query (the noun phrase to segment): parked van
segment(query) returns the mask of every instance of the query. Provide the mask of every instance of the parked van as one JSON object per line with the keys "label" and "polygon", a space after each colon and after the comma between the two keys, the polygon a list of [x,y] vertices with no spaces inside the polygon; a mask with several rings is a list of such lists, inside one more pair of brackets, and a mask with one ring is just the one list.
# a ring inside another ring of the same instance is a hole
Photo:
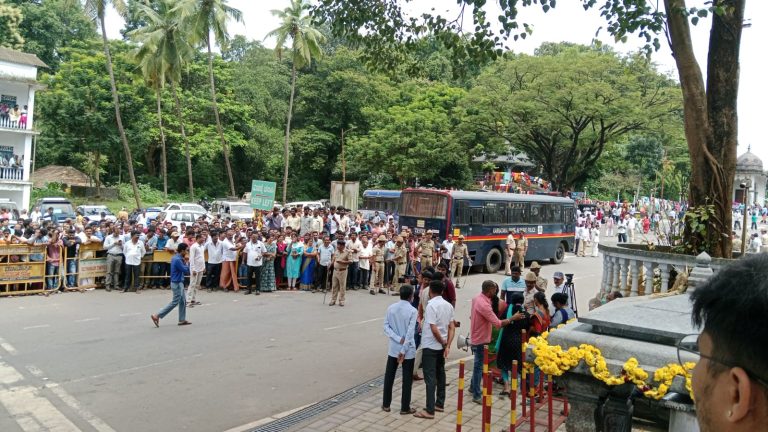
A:
{"label": "parked van", "polygon": [[48,209],[53,208],[53,216],[56,222],[62,222],[69,218],[74,219],[76,215],[72,204],[68,199],[60,197],[46,197],[38,200],[33,207],[38,207],[43,215],[43,219],[47,220]]}

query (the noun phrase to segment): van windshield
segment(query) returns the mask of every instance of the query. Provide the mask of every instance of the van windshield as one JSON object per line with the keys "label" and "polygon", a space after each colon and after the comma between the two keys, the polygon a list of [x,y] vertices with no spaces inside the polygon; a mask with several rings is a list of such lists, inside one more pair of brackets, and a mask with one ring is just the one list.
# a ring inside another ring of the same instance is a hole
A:
{"label": "van windshield", "polygon": [[230,205],[230,213],[252,213],[252,211],[251,207],[245,204],[236,204],[234,205]]}
{"label": "van windshield", "polygon": [[43,203],[46,214],[49,208],[53,208],[53,213],[58,215],[59,214],[71,215],[74,214],[73,208],[72,208],[71,204],[67,203]]}

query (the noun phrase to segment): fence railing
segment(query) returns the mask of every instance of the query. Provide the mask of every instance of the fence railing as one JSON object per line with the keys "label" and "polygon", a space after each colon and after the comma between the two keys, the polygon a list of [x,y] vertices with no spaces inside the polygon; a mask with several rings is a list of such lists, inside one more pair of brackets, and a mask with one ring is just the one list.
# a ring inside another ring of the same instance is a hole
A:
{"label": "fence railing", "polygon": [[[654,293],[654,282],[658,281],[660,285],[658,291],[662,293],[668,292],[674,280],[674,274],[680,274],[694,268],[697,263],[695,256],[671,253],[668,248],[661,248],[652,251],[641,245],[608,246],[600,244],[599,249],[603,256],[603,273],[601,281],[601,291],[603,296],[612,291],[619,291],[625,296],[648,295]],[[715,273],[731,261],[726,259],[715,258],[708,264]]]}
{"label": "fence railing", "polygon": [[24,179],[24,171],[22,167],[0,167],[0,180],[16,180],[20,181]]}
{"label": "fence railing", "polygon": [[20,119],[16,121],[12,121],[10,117],[6,117],[0,116],[0,128],[17,129],[25,130],[29,129],[31,125],[28,124],[26,115]]}

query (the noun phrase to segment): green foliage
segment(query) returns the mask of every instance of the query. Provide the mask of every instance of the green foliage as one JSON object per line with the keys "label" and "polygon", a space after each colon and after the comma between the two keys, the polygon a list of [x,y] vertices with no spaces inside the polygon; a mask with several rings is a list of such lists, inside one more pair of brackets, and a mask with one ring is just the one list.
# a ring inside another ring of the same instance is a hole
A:
{"label": "green foliage", "polygon": [[[162,191],[153,188],[147,184],[139,183],[138,185],[141,198],[141,202],[149,204],[156,204],[164,202]],[[118,189],[118,196],[120,200],[131,202],[134,200],[134,195],[133,190],[130,184],[121,183],[114,186]]]}
{"label": "green foliage", "polygon": [[0,35],[3,35],[0,39],[0,47],[9,48],[19,50],[23,49],[24,39],[21,34],[20,30],[20,26],[22,22],[22,14],[21,10],[12,4],[8,4],[5,0],[0,0]]}
{"label": "green foliage", "polygon": [[31,194],[30,203],[33,204],[40,198],[53,197],[67,197],[66,191],[62,183],[57,183],[53,182],[51,183],[47,183],[44,188],[33,188]]}
{"label": "green foliage", "polygon": [[703,252],[712,250],[714,244],[717,240],[717,226],[715,222],[717,215],[717,211],[715,205],[707,203],[703,205],[689,208],[685,213],[684,222],[686,233],[685,240],[681,237],[673,248],[674,252],[692,255],[697,255]]}

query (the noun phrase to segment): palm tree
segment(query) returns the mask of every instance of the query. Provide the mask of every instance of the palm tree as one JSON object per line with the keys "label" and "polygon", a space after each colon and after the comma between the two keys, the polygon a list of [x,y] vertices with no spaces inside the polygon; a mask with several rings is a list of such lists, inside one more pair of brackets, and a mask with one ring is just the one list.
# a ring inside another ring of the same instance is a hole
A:
{"label": "palm tree", "polygon": [[163,195],[166,200],[168,195],[166,144],[162,116],[162,108],[161,97],[165,82],[165,74],[164,65],[161,58],[155,55],[147,55],[142,59],[138,59],[143,76],[147,84],[154,90],[156,97],[156,105],[161,143],[161,169],[163,180]]}
{"label": "palm tree", "polygon": [[278,58],[282,58],[288,39],[291,38],[290,57],[292,62],[291,89],[287,116],[284,149],[283,204],[287,201],[287,187],[289,163],[290,130],[295,92],[297,70],[311,64],[313,58],[318,58],[323,54],[320,44],[325,42],[325,38],[321,32],[313,26],[312,18],[308,13],[311,6],[307,0],[291,0],[291,6],[281,10],[271,10],[272,14],[281,19],[281,25],[277,28],[268,33],[267,37],[276,37],[277,41],[275,50]]}
{"label": "palm tree", "polygon": [[234,181],[229,155],[229,148],[223,132],[218,108],[214,75],[213,70],[213,61],[211,32],[219,46],[229,41],[229,35],[226,29],[226,21],[230,18],[238,22],[242,22],[242,15],[240,10],[228,6],[226,0],[184,0],[176,7],[180,12],[183,19],[188,20],[190,28],[190,32],[196,43],[202,42],[207,46],[209,76],[212,105],[218,133],[221,142],[225,165],[229,182],[231,196],[236,196]]}
{"label": "palm tree", "polygon": [[153,5],[157,10],[140,3],[136,4],[139,16],[148,24],[129,33],[130,37],[142,45],[135,54],[140,64],[151,73],[151,69],[157,69],[158,79],[163,82],[169,81],[174,100],[175,110],[180,126],[180,130],[185,146],[187,165],[190,197],[194,200],[194,188],[189,143],[185,130],[180,100],[178,96],[177,85],[181,78],[182,69],[185,64],[194,54],[194,49],[188,42],[189,38],[185,32],[179,14],[175,12],[173,0],[157,0]]}
{"label": "palm tree", "polygon": [[117,91],[109,45],[105,25],[105,12],[110,3],[111,3],[119,14],[124,16],[126,11],[126,7],[123,0],[85,0],[84,8],[87,14],[94,20],[98,21],[101,30],[107,68],[109,75],[117,125],[124,151],[132,187],[137,208],[141,208],[141,200],[137,183],[133,167],[133,159],[122,122],[120,107],[119,96]]}

